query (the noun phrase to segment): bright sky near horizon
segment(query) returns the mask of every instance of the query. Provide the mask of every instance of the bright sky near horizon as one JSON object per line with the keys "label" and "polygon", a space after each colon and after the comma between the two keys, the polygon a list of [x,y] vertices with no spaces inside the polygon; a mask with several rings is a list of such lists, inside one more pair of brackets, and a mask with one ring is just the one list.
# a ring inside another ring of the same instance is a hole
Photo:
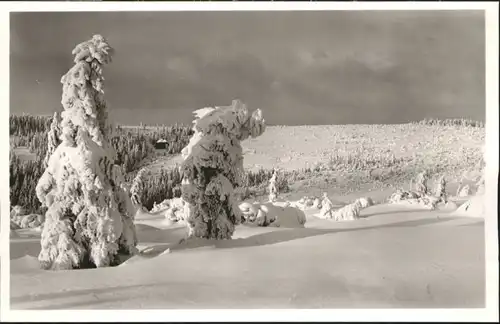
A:
{"label": "bright sky near horizon", "polygon": [[130,125],[164,123],[191,123],[193,110],[212,105],[225,106],[238,97],[251,109],[262,108],[268,124],[298,125],[302,124],[397,123],[426,118],[469,118],[485,121],[485,34],[484,15],[482,11],[414,11],[231,12],[35,12],[11,13],[10,70],[10,113],[50,114],[61,109],[61,76],[73,65],[71,52],[75,45],[90,38],[97,33],[103,35],[116,50],[114,61],[105,68],[106,92],[111,118],[116,122]]}

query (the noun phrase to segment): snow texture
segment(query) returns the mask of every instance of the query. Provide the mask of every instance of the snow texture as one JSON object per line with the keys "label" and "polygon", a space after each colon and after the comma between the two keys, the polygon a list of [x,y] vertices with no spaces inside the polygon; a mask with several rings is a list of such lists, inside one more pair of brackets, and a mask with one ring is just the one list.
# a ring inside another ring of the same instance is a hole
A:
{"label": "snow texture", "polygon": [[104,79],[102,75],[102,66],[110,62],[114,51],[102,36],[96,34],[92,39],[77,45],[73,51],[75,65],[60,79],[63,85],[62,104],[64,109],[61,123],[62,129],[61,142],[48,160],[48,166],[39,181],[36,190],[37,196],[41,203],[48,208],[41,237],[41,251],[38,257],[41,267],[45,269],[67,269],[110,266],[118,263],[119,254],[132,254],[136,252],[137,240],[133,221],[134,211],[129,195],[129,189],[125,182],[119,166],[114,164],[116,153],[107,141],[107,119],[106,104],[104,100]]}
{"label": "snow texture", "polygon": [[250,116],[245,104],[234,99],[231,106],[199,109],[194,112],[195,117],[193,129],[194,133],[189,143],[182,151],[183,161],[181,168],[183,175],[182,196],[186,203],[185,208],[185,218],[189,228],[188,237],[192,237],[212,239],[230,239],[234,231],[235,225],[241,222],[241,214],[233,191],[242,185],[243,169],[243,154],[240,142],[250,137],[254,138],[260,136],[265,130],[265,122],[260,109],[255,110]]}

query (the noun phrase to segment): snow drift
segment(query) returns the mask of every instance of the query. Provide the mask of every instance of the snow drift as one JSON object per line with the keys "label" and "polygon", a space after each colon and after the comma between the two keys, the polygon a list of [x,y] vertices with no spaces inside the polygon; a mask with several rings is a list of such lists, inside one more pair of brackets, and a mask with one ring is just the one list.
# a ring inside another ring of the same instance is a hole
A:
{"label": "snow drift", "polygon": [[457,209],[452,215],[459,216],[470,217],[474,217],[485,218],[485,196],[482,194],[473,197],[464,203],[459,207]]}

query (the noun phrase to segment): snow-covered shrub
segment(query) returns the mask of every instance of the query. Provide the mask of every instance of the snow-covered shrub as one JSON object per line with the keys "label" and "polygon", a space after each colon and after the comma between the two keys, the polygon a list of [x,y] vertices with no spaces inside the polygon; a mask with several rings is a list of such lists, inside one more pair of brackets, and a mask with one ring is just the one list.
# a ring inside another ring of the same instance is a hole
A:
{"label": "snow-covered shrub", "polygon": [[354,202],[358,202],[363,209],[368,207],[374,205],[374,204],[373,200],[369,197],[362,197],[360,198],[359,198]]}
{"label": "snow-covered shrub", "polygon": [[420,198],[422,196],[418,193],[413,191],[408,191],[399,189],[395,192],[389,197],[388,202],[392,204],[398,203],[405,200],[416,199]]}
{"label": "snow-covered shrub", "polygon": [[257,203],[251,204],[246,202],[242,202],[239,206],[242,216],[242,223],[253,224],[259,226],[268,226],[275,221],[276,215],[268,215],[268,209],[261,204]]}
{"label": "snow-covered shrub", "polygon": [[133,221],[134,211],[129,194],[129,189],[121,173],[121,168],[113,164],[116,156],[108,141],[107,112],[104,98],[102,70],[104,65],[110,62],[114,51],[102,36],[96,34],[92,39],[77,45],[73,51],[75,65],[60,79],[63,86],[62,103],[64,110],[61,115],[61,142],[49,158],[47,167],[39,181],[36,190],[38,199],[48,208],[41,236],[41,251],[38,258],[43,269],[68,269],[90,267],[103,267],[118,264],[120,254],[132,254],[136,252],[137,240]]}
{"label": "snow-covered shrub", "polygon": [[248,224],[265,227],[269,226],[278,227],[293,227],[291,228],[303,227],[306,221],[306,217],[303,211],[298,208],[285,203],[282,207],[275,203],[269,202],[264,204],[243,202],[238,206],[242,214],[243,222]]}
{"label": "snow-covered shrub", "polygon": [[365,208],[372,205],[373,203],[370,198],[361,198],[357,199],[352,203],[344,206],[338,209],[334,209],[333,205],[331,201],[327,196],[325,192],[324,194],[322,208],[318,216],[324,219],[331,219],[337,221],[347,221],[356,220],[360,218],[360,211]]}
{"label": "snow-covered shrub", "polygon": [[350,221],[359,219],[360,215],[360,212],[362,208],[361,203],[358,199],[356,201],[352,203],[342,207],[341,208],[334,211],[333,212],[332,218],[336,221]]}
{"label": "snow-covered shrub", "polygon": [[47,150],[44,160],[44,165],[47,166],[50,158],[61,141],[60,138],[61,133],[60,124],[60,120],[59,115],[55,111],[53,117],[50,127],[50,128],[47,134],[48,141]]}
{"label": "snow-covered shrub", "polygon": [[324,194],[323,192],[323,198],[321,204],[322,207],[321,207],[319,215],[322,218],[328,219],[333,218],[334,207],[332,202],[327,195],[326,191]]}
{"label": "snow-covered shrub", "polygon": [[151,209],[151,213],[156,213],[163,212],[165,217],[170,220],[176,222],[184,220],[185,217],[184,210],[186,202],[181,198],[173,198],[171,199],[167,199],[159,204],[154,204],[153,208]]}
{"label": "snow-covered shrub", "polygon": [[15,224],[17,228],[27,229],[28,228],[35,228],[40,226],[43,225],[45,219],[44,215],[34,214],[29,214],[27,215],[21,215],[15,216],[11,218],[11,223]]}
{"label": "snow-covered shrub", "polygon": [[389,204],[399,204],[416,205],[433,210],[437,207],[437,203],[441,201],[440,198],[431,195],[423,194],[411,191],[398,190],[390,196],[388,200]]}
{"label": "snow-covered shrub", "polygon": [[256,110],[250,115],[245,105],[238,100],[233,100],[232,105],[227,107],[205,108],[195,111],[194,134],[189,143],[182,152],[184,160],[181,167],[183,174],[182,197],[186,201],[185,210],[189,231],[188,236],[192,237],[216,239],[230,239],[234,231],[234,226],[240,222],[241,214],[233,191],[242,184],[243,164],[243,154],[240,142],[250,136],[254,138],[261,135],[265,129],[265,123],[260,109]]}
{"label": "snow-covered shrub", "polygon": [[321,209],[322,207],[322,202],[320,198],[319,197],[311,196],[304,196],[296,202],[295,201],[295,205],[299,207],[301,209],[312,208]]}

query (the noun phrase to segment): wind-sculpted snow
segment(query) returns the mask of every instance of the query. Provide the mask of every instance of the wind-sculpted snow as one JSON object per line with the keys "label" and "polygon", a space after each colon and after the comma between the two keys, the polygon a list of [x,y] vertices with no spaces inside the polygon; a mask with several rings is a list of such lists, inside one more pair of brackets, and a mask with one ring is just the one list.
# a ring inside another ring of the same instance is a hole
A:
{"label": "wind-sculpted snow", "polygon": [[233,100],[232,105],[226,107],[206,108],[195,110],[194,133],[187,147],[183,149],[182,154],[184,160],[181,167],[183,175],[182,196],[186,203],[185,207],[186,219],[189,229],[188,237],[194,237],[214,239],[230,239],[234,231],[235,224],[240,223],[241,215],[237,203],[237,199],[234,193],[236,189],[242,185],[243,165],[243,156],[240,142],[250,137],[254,138],[261,135],[265,129],[265,122],[259,109],[256,110],[250,115],[245,105],[238,100]]}
{"label": "wind-sculpted snow", "polygon": [[61,142],[48,160],[48,166],[39,181],[36,190],[37,196],[41,203],[48,208],[41,237],[41,251],[38,258],[43,269],[69,269],[87,267],[101,267],[115,265],[118,261],[118,254],[135,254],[137,241],[133,219],[135,211],[129,196],[129,189],[125,182],[119,166],[114,164],[115,152],[107,141],[107,117],[103,86],[102,66],[111,61],[113,50],[102,36],[96,35],[90,40],[80,44],[73,50],[75,64],[61,80],[63,86],[62,103],[64,110],[62,114],[62,131]]}

